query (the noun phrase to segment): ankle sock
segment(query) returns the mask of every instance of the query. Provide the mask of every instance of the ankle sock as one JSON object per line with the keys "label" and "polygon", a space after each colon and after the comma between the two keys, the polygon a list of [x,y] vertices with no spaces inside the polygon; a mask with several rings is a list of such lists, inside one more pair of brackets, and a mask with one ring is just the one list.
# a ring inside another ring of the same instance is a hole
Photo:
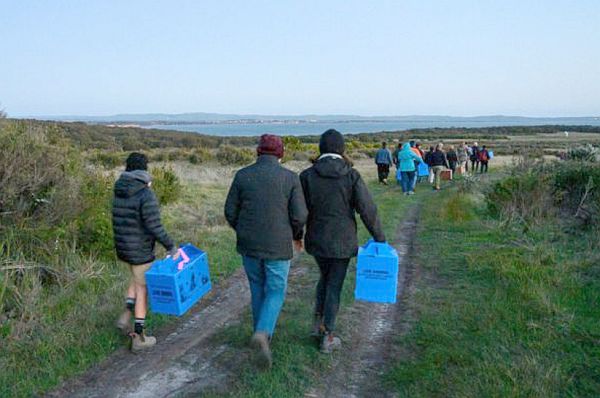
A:
{"label": "ankle sock", "polygon": [[135,318],[134,329],[135,333],[139,335],[143,334],[143,333],[145,326],[145,318]]}
{"label": "ankle sock", "polygon": [[133,312],[135,307],[135,298],[131,298],[129,296],[126,300],[126,309]]}

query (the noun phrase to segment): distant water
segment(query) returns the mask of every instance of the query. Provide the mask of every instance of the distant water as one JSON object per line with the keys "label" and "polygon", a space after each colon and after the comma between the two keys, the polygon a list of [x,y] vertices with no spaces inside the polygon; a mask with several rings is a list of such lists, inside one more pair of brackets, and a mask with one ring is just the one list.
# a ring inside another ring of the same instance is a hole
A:
{"label": "distant water", "polygon": [[313,122],[285,123],[234,123],[228,124],[224,123],[218,124],[166,124],[148,125],[142,127],[161,129],[185,131],[217,136],[257,136],[267,133],[279,135],[316,135],[332,128],[344,133],[365,133],[387,131],[395,131],[422,128],[457,128],[461,127],[470,128],[499,126],[554,125],[578,125],[582,124],[600,126],[600,118],[586,118],[583,124],[581,118],[568,119],[570,118],[552,119],[535,118],[530,120],[526,119],[516,121],[514,120],[497,119],[454,121],[423,120],[413,121],[347,121],[327,122],[323,121]]}

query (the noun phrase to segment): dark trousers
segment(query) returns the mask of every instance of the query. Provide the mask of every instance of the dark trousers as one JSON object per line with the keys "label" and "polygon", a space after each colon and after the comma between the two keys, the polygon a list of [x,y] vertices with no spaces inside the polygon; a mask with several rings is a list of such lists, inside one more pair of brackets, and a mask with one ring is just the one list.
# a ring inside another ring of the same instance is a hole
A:
{"label": "dark trousers", "polygon": [[472,170],[473,172],[474,173],[478,171],[479,161],[477,160],[471,159]]}
{"label": "dark trousers", "polygon": [[488,171],[488,161],[481,161],[480,166],[480,172],[483,173],[487,173]]}
{"label": "dark trousers", "polygon": [[449,165],[451,170],[452,170],[453,174],[456,172],[457,161],[449,161]]}
{"label": "dark trousers", "polygon": [[383,180],[388,178],[390,165],[388,164],[384,164],[378,163],[377,166],[379,182],[383,182]]}
{"label": "dark trousers", "polygon": [[335,331],[335,324],[340,302],[340,296],[350,259],[338,259],[315,257],[319,267],[321,276],[317,286],[316,295],[315,315],[323,317],[323,321],[326,331]]}

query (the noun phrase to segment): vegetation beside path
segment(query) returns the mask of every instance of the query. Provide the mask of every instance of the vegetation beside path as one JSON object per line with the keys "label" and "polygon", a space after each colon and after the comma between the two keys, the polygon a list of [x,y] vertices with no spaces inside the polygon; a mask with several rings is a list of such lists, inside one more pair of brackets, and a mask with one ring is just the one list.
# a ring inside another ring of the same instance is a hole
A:
{"label": "vegetation beside path", "polygon": [[[426,197],[417,240],[417,260],[420,273],[413,300],[408,304],[415,315],[410,333],[398,342],[405,354],[387,376],[387,383],[402,396],[418,397],[451,396],[526,396],[539,397],[562,396],[599,396],[600,387],[600,263],[597,252],[597,230],[580,226],[567,225],[553,216],[544,216],[535,211],[536,206],[546,207],[546,213],[551,213],[554,205],[551,196],[556,193],[556,185],[546,186],[554,175],[564,176],[571,166],[565,165],[558,171],[525,170],[494,185],[488,196],[496,201],[487,207],[482,194],[459,194],[452,190]],[[525,203],[524,208],[515,210],[513,200]],[[538,219],[516,222],[510,220],[523,220],[528,215]],[[503,216],[492,218],[488,210],[491,206],[494,214]],[[563,207],[563,219],[569,212]],[[546,197],[542,191],[552,194]],[[505,193],[503,200],[498,194]]]}

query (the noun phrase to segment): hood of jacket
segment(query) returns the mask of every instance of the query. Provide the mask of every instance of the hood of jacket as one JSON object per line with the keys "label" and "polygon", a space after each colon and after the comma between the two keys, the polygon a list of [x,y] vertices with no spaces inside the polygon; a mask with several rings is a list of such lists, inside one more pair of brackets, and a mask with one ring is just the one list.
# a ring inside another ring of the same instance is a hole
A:
{"label": "hood of jacket", "polygon": [[151,177],[146,171],[140,170],[136,170],[130,172],[126,171],[121,174],[119,178],[115,184],[114,192],[116,197],[122,197],[127,198],[133,196],[141,190],[147,187],[151,181]]}
{"label": "hood of jacket", "polygon": [[415,153],[410,145],[410,143],[406,143],[404,144],[403,144],[402,148],[398,155],[399,158],[406,159],[412,159],[413,157],[411,154]]}
{"label": "hood of jacket", "polygon": [[351,165],[349,164],[342,158],[326,156],[321,156],[313,166],[318,175],[325,178],[338,178],[342,176],[347,175],[352,169]]}
{"label": "hood of jacket", "polygon": [[402,152],[411,152],[412,150],[410,144],[411,143],[404,143],[402,147],[401,153]]}

